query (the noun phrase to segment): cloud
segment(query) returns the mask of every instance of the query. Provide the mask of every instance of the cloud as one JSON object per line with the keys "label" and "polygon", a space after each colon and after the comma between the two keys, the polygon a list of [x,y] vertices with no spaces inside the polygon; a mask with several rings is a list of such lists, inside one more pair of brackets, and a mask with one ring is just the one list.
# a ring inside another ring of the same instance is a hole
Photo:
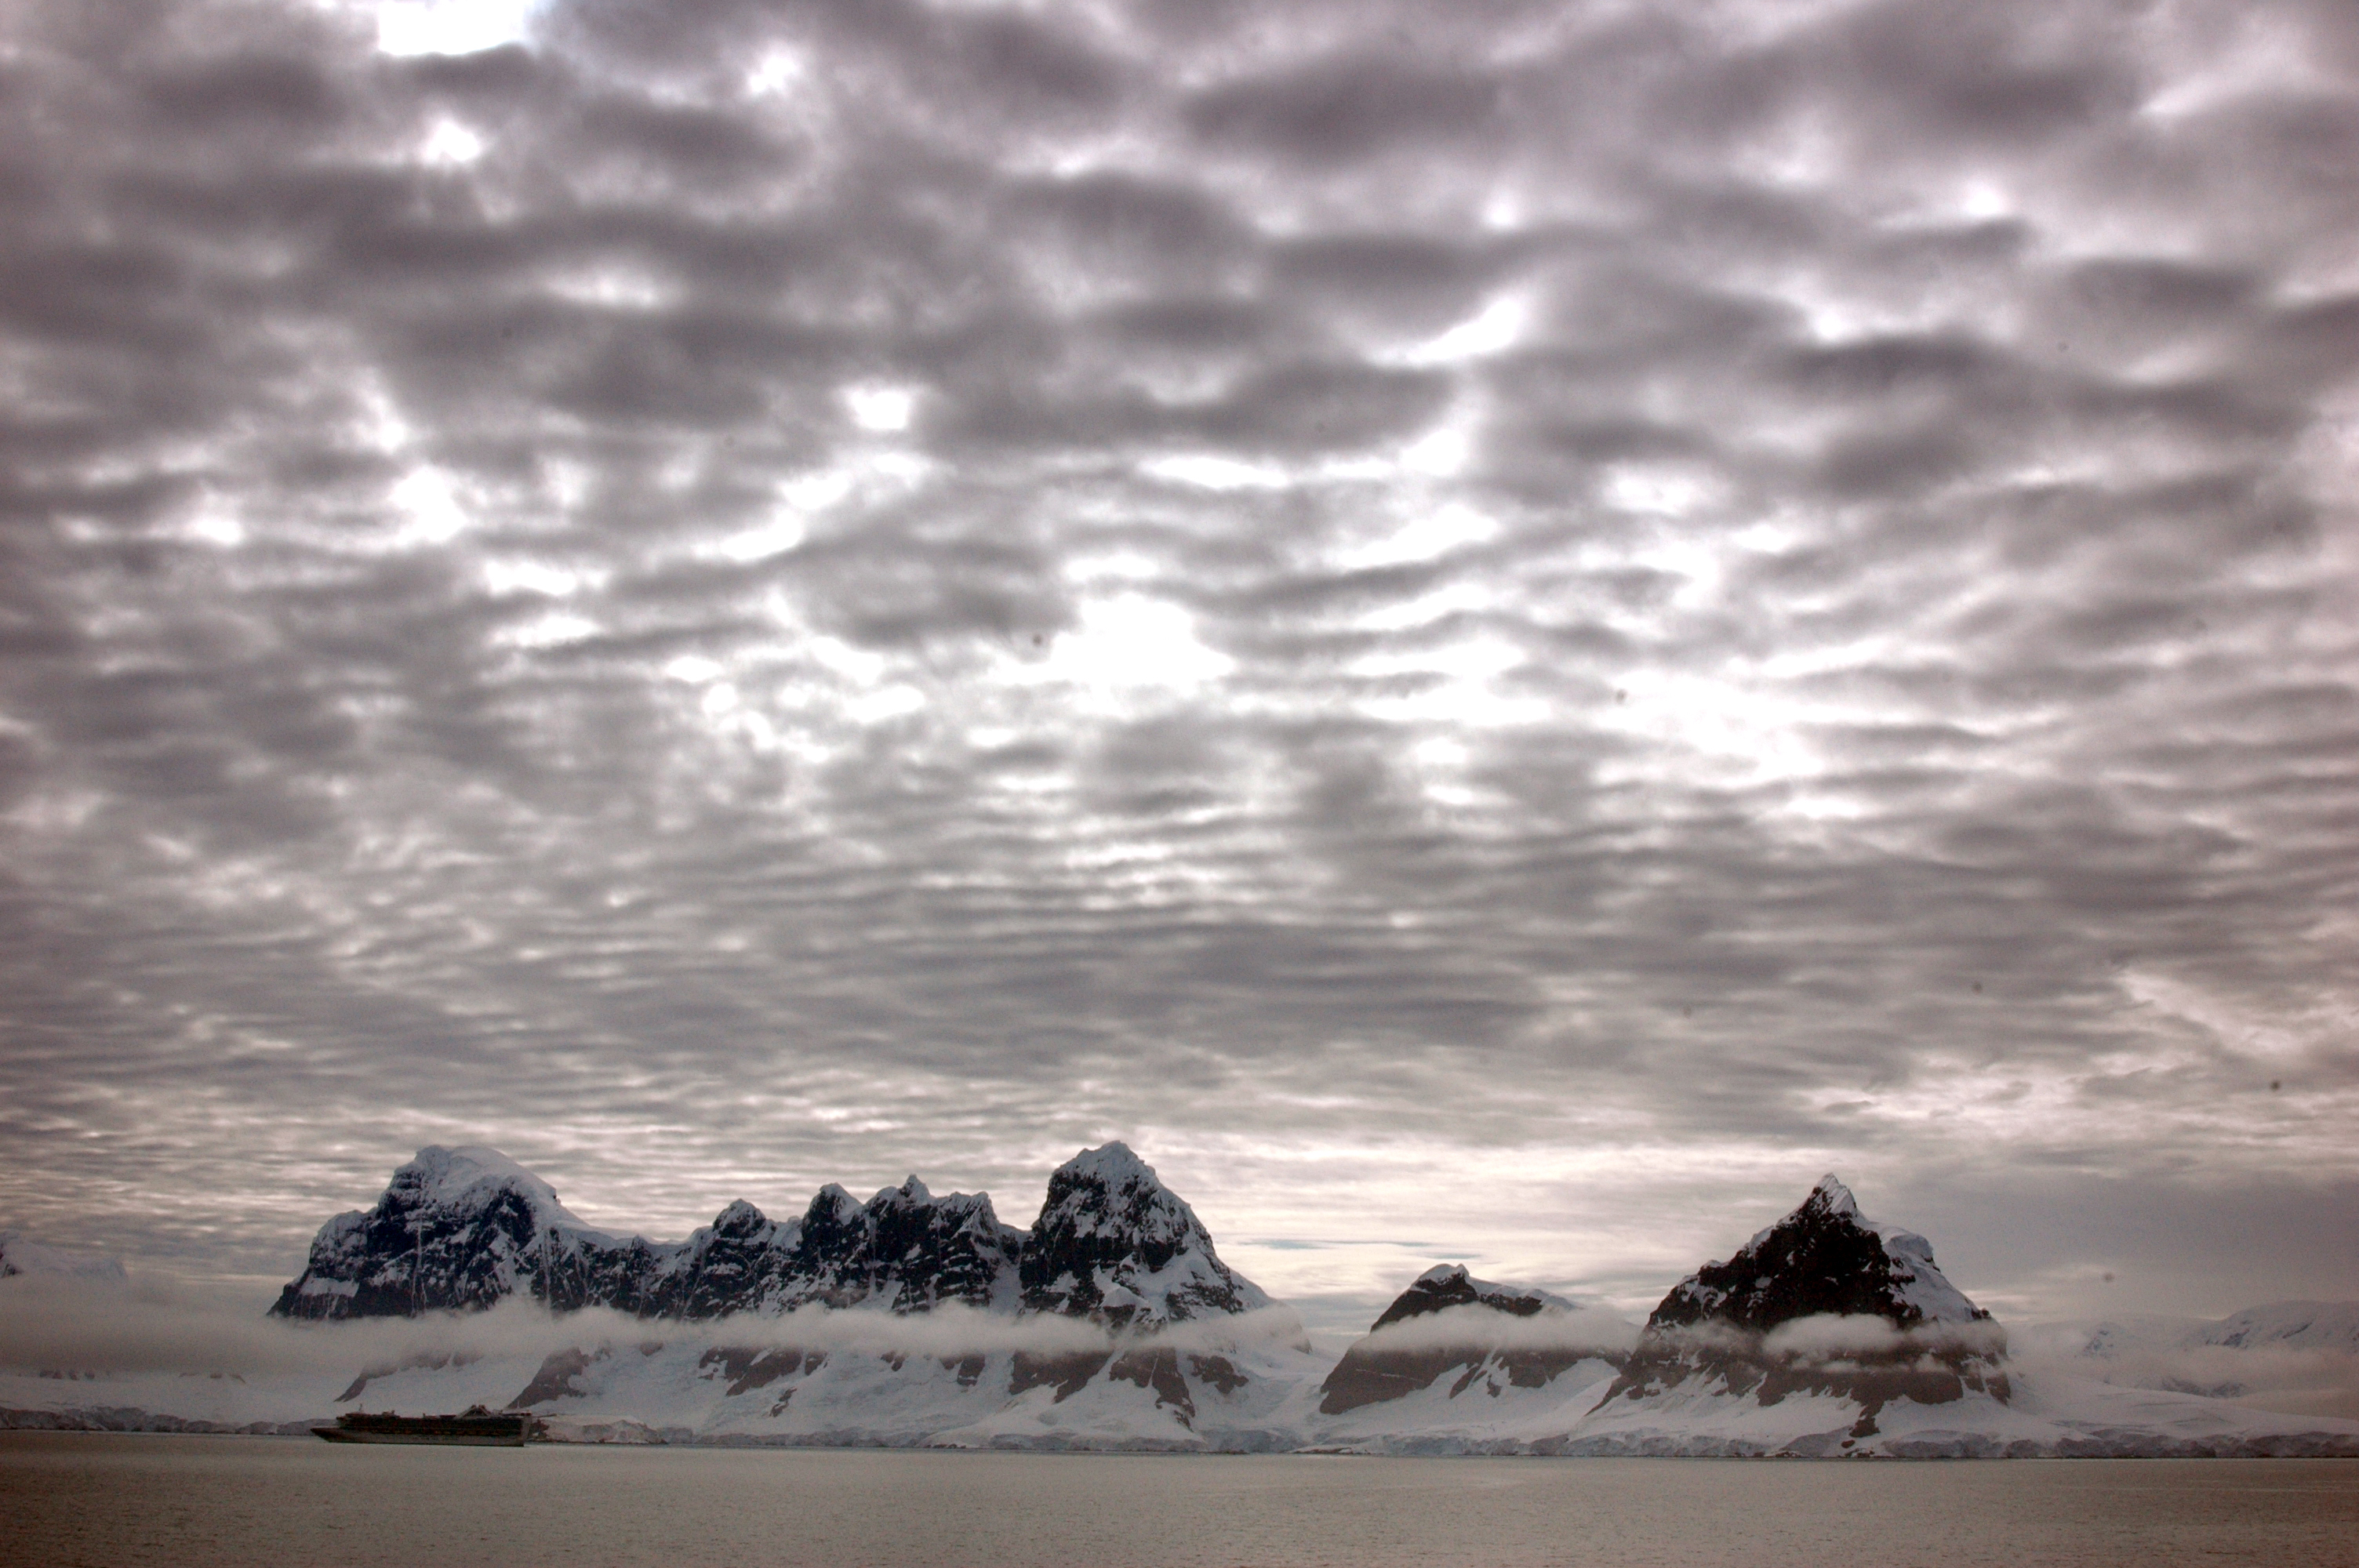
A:
{"label": "cloud", "polygon": [[1461,1305],[1402,1319],[1373,1330],[1357,1346],[1371,1354],[1480,1348],[1495,1351],[1576,1352],[1611,1355],[1629,1352],[1638,1342],[1637,1326],[1609,1313],[1595,1309],[1548,1310],[1527,1316],[1513,1316],[1487,1307]]}
{"label": "cloud", "polygon": [[568,1348],[655,1341],[760,1350],[779,1347],[863,1355],[958,1356],[1016,1352],[1052,1357],[1106,1351],[1119,1345],[1150,1345],[1212,1352],[1264,1343],[1295,1345],[1302,1339],[1301,1323],[1285,1307],[1267,1308],[1212,1323],[1178,1323],[1155,1332],[1117,1336],[1084,1320],[1049,1315],[1017,1317],[978,1312],[954,1303],[921,1315],[808,1307],[777,1316],[734,1316],[697,1323],[651,1322],[598,1308],[554,1317],[528,1302],[511,1300],[482,1313],[311,1325],[256,1316],[248,1303],[223,1292],[159,1277],[143,1277],[137,1288],[114,1288],[27,1276],[0,1283],[0,1368],[114,1373],[162,1371],[257,1377],[291,1374],[347,1375],[501,1357],[542,1357]]}
{"label": "cloud", "polygon": [[[2006,1190],[1978,1227],[1973,1287],[2052,1306],[2081,1288],[1983,1246],[2125,1185],[2256,1195],[2277,1293],[2351,1293],[2354,1277],[2301,1239],[2319,1192],[2353,1178],[2346,1129],[2355,1094],[2343,907],[2354,854],[2343,802],[2359,725],[2348,242],[2355,51],[2331,6],[1056,9],[1039,14],[914,5],[654,11],[609,0],[556,0],[473,53],[408,52],[398,27],[306,5],[151,3],[11,14],[0,104],[0,1195],[9,1225],[46,1238],[254,1275],[292,1272],[304,1238],[429,1141],[489,1142],[556,1178],[586,1212],[677,1234],[742,1195],[785,1211],[824,1180],[897,1180],[912,1166],[1021,1212],[1057,1159],[1112,1134],[1147,1146],[1223,1237],[1443,1238],[1487,1271],[1572,1286],[1639,1311],[1833,1164],[1904,1200]],[[1254,1265],[1362,1322],[1401,1281],[1275,1249]]]}
{"label": "cloud", "polygon": [[2059,1325],[2053,1331],[2027,1336],[2019,1360],[2026,1367],[2051,1374],[2093,1379],[2126,1387],[2195,1394],[2288,1413],[2351,1419],[2359,1409],[2359,1356],[2333,1347],[2234,1346],[2176,1344],[2165,1339],[2130,1344],[2114,1354],[2100,1357],[2080,1354],[2088,1334]]}
{"label": "cloud", "polygon": [[1760,1338],[1760,1350],[1772,1358],[1811,1364],[1839,1358],[1894,1360],[1923,1356],[1950,1357],[1963,1355],[2003,1357],[2008,1346],[2006,1332],[1999,1325],[1985,1322],[1930,1324],[1903,1330],[1879,1315],[1817,1314],[1783,1323]]}

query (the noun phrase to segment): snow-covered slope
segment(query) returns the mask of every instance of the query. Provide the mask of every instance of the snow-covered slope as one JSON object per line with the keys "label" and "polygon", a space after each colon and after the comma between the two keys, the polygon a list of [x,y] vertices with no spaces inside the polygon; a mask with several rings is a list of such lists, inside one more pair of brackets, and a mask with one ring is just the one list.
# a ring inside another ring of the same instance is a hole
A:
{"label": "snow-covered slope", "polygon": [[81,1281],[118,1285],[127,1283],[127,1275],[119,1261],[101,1254],[53,1247],[31,1241],[14,1232],[0,1232],[0,1278],[27,1276]]}
{"label": "snow-covered slope", "polygon": [[1135,1334],[1064,1314],[1012,1319],[952,1308],[927,1322],[871,1314],[799,1314],[771,1324],[736,1323],[745,1338],[733,1344],[729,1326],[659,1342],[587,1345],[553,1354],[514,1400],[544,1415],[558,1433],[592,1439],[652,1435],[707,1442],[1102,1449],[1266,1451],[1299,1445],[1299,1402],[1325,1364],[1302,1346],[1299,1321],[1282,1308]]}
{"label": "snow-covered slope", "polygon": [[1494,1399],[1509,1388],[1543,1389],[1576,1368],[1620,1370],[1636,1337],[1636,1327],[1606,1314],[1583,1313],[1570,1301],[1538,1289],[1506,1285],[1474,1278],[1462,1264],[1429,1269],[1378,1316],[1367,1336],[1349,1347],[1321,1385],[1320,1414],[1332,1417],[1419,1397],[1455,1372],[1446,1399],[1453,1400],[1479,1382]]}
{"label": "snow-covered slope", "polygon": [[[487,1150],[428,1150],[400,1172],[376,1210],[332,1221],[287,1300],[378,1303],[357,1323],[257,1325],[246,1367],[166,1372],[152,1353],[99,1365],[60,1351],[36,1366],[0,1368],[0,1424],[268,1430],[350,1409],[453,1410],[473,1403],[533,1409],[570,1440],[1010,1447],[1613,1454],[2334,1454],[2359,1456],[2359,1422],[2241,1407],[2180,1391],[2124,1387],[2011,1361],[1998,1326],[1940,1274],[1922,1237],[1864,1218],[1840,1182],[1823,1181],[1799,1209],[1672,1290],[1644,1329],[1552,1295],[1440,1267],[1413,1281],[1339,1361],[1312,1354],[1296,1317],[1222,1264],[1200,1219],[1125,1147],[1110,1143],[1061,1167],[1029,1233],[999,1224],[984,1197],[934,1198],[915,1178],[862,1203],[833,1186],[785,1223],[737,1203],[685,1242],[660,1245],[582,1226],[538,1179]],[[2261,1352],[2207,1343],[2201,1354],[2333,1356],[2345,1319],[2313,1303],[2278,1303],[2212,1328],[2263,1342]],[[10,1279],[0,1298],[46,1296],[54,1282]]]}
{"label": "snow-covered slope", "polygon": [[588,1226],[563,1207],[549,1185],[495,1150],[430,1146],[398,1169],[374,1209],[338,1214],[315,1237],[304,1272],[284,1289],[273,1313],[303,1319],[382,1316],[485,1307],[533,1281],[547,1300],[548,1280],[562,1276],[579,1294],[595,1293],[605,1281],[634,1272],[633,1243]]}
{"label": "snow-covered slope", "polygon": [[1707,1265],[1674,1288],[1653,1313],[1634,1355],[1600,1399],[1635,1421],[1650,1410],[1723,1425],[1744,1406],[1767,1410],[1801,1395],[1857,1411],[1843,1447],[1879,1435],[1886,1406],[1941,1406],[1973,1399],[2006,1407],[2012,1396],[2003,1331],[1941,1274],[1923,1236],[1863,1217],[1850,1190],[1830,1173],[1792,1213],[1756,1235],[1726,1262]]}
{"label": "snow-covered slope", "polygon": [[492,1149],[428,1147],[397,1171],[375,1209],[338,1215],[318,1233],[303,1274],[286,1287],[273,1312],[284,1317],[342,1319],[480,1309],[519,1296],[562,1312],[600,1306],[642,1317],[705,1320],[742,1312],[773,1315],[809,1304],[921,1312],[949,1301],[999,1311],[1051,1312],[1138,1325],[1255,1310],[1269,1298],[1223,1263],[1199,1218],[1125,1146],[1117,1142],[1080,1153],[1051,1176],[1048,1203],[1028,1234],[999,1222],[986,1195],[932,1195],[915,1175],[862,1203],[839,1185],[823,1187],[799,1218],[776,1222],[741,1200],[680,1243],[616,1236],[589,1226],[563,1207],[548,1184]]}
{"label": "snow-covered slope", "polygon": [[2028,1358],[2126,1388],[2201,1395],[2295,1412],[2347,1416],[2359,1411],[2359,1303],[2294,1301],[2253,1305],[2217,1322],[2149,1315],[2038,1325],[2020,1336],[2020,1352]]}
{"label": "snow-covered slope", "polygon": [[2253,1350],[2267,1346],[2359,1353],[2359,1302],[2288,1301],[2246,1308],[2223,1320],[2191,1330],[2183,1337],[2182,1344]]}
{"label": "snow-covered slope", "polygon": [[[2359,1422],[2275,1413],[2186,1395],[2127,1389],[2046,1372],[2019,1374],[2007,1404],[1984,1397],[1886,1404],[1872,1434],[1854,1438],[1860,1405],[1839,1396],[1799,1392],[1769,1403],[1691,1387],[1649,1400],[1603,1400],[1615,1375],[1604,1359],[1576,1363],[1543,1388],[1522,1387],[1490,1367],[1466,1387],[1444,1379],[1408,1398],[1328,1416],[1318,1410],[1326,1361],[1241,1318],[1225,1348],[1191,1342],[1135,1344],[1120,1353],[1038,1356],[999,1346],[958,1356],[936,1343],[906,1354],[843,1341],[819,1354],[794,1346],[717,1345],[708,1331],[658,1339],[592,1339],[551,1357],[502,1354],[390,1369],[340,1403],[353,1378],[322,1373],[229,1376],[131,1370],[64,1377],[0,1368],[0,1426],[297,1432],[342,1410],[434,1411],[527,1401],[563,1441],[1083,1449],[1622,1455],[1869,1454],[1911,1457],[2359,1455]],[[916,1322],[882,1313],[832,1314],[886,1325]]]}

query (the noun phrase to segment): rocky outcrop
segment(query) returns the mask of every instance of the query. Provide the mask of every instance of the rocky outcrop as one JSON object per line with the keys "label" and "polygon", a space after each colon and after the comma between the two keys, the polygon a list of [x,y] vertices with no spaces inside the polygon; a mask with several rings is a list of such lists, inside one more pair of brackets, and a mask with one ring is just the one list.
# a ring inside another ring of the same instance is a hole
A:
{"label": "rocky outcrop", "polygon": [[414,1315],[431,1311],[476,1309],[492,1305],[529,1280],[544,1293],[555,1279],[578,1300],[603,1297],[646,1266],[630,1256],[630,1242],[595,1230],[564,1209],[549,1185],[493,1150],[432,1146],[398,1169],[374,1209],[337,1215],[315,1237],[304,1271],[286,1287],[272,1311],[275,1315],[317,1319]]}
{"label": "rocky outcrop", "polygon": [[1375,1319],[1368,1335],[1349,1348],[1322,1383],[1320,1413],[1332,1416],[1410,1396],[1455,1373],[1450,1393],[1452,1399],[1481,1383],[1487,1390],[1506,1387],[1543,1388],[1568,1369],[1587,1360],[1603,1359],[1618,1366],[1623,1348],[1572,1319],[1573,1303],[1543,1291],[1475,1279],[1462,1264],[1429,1269]]}
{"label": "rocky outcrop", "polygon": [[899,1187],[882,1189],[864,1205],[837,1184],[821,1189],[799,1220],[774,1224],[748,1203],[735,1203],[668,1258],[634,1309],[645,1315],[702,1320],[741,1312],[775,1314],[810,1304],[844,1307],[879,1301],[897,1312],[922,1311],[950,1300],[985,1309],[1012,1301],[1021,1231],[999,1222],[986,1195],[953,1194],[936,1199],[913,1174]]}
{"label": "rocky outcrop", "polygon": [[1854,1195],[1836,1176],[1829,1173],[1797,1209],[1754,1238],[1726,1262],[1708,1264],[1672,1289],[1647,1320],[1649,1328],[1673,1328],[1715,1321],[1760,1333],[1798,1318],[1824,1314],[1881,1317],[1904,1329],[1930,1322],[1988,1321],[1990,1314],[1969,1301],[1942,1275],[1923,1236],[1862,1217]]}
{"label": "rocky outcrop", "polygon": [[1178,1321],[1267,1304],[1264,1293],[1222,1264],[1201,1223],[1124,1144],[1083,1152],[1051,1177],[1048,1205],[1028,1234],[999,1221],[986,1195],[932,1195],[915,1175],[862,1203],[839,1185],[823,1187],[799,1218],[774,1222],[750,1203],[734,1202],[683,1242],[663,1243],[597,1230],[565,1209],[548,1184],[492,1149],[429,1147],[399,1169],[374,1209],[336,1216],[317,1235],[303,1273],[285,1287],[273,1311],[278,1316],[335,1319],[478,1310],[516,1295],[566,1312],[596,1305],[650,1318],[706,1320],[740,1313],[776,1314],[807,1305],[885,1307],[896,1313],[923,1312],[951,1301],[987,1312],[1027,1310],[1083,1315],[1117,1327]]}
{"label": "rocky outcrop", "polygon": [[1220,1261],[1209,1233],[1196,1216],[1127,1145],[1117,1141],[1079,1154],[1052,1174],[1043,1209],[1026,1239],[1019,1264],[1023,1305],[1029,1310],[1086,1316],[1115,1327],[1136,1327],[1251,1310],[1269,1304],[1269,1297]]}
{"label": "rocky outcrop", "polygon": [[1975,1305],[1941,1273],[1923,1236],[1864,1217],[1848,1187],[1830,1173],[1795,1210],[1755,1237],[1725,1262],[1708,1264],[1673,1288],[1650,1316],[1637,1350],[1597,1407],[1623,1399],[1644,1401],[1680,1389],[1776,1404],[1793,1394],[1831,1394],[1860,1407],[1852,1441],[1875,1435],[1880,1411],[1897,1400],[1939,1406],[1976,1392],[2006,1404],[2012,1391],[2004,1366],[2005,1338],[1988,1312]]}

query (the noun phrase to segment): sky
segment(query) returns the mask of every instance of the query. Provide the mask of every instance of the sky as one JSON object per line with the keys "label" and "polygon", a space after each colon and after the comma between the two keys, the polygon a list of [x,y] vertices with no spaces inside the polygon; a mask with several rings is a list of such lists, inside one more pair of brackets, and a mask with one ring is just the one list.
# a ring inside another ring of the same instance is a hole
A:
{"label": "sky", "polygon": [[1194,1205],[1232,1263],[1321,1326],[1358,1325],[1437,1260],[1636,1314],[1839,1172],[1870,1213],[1924,1230],[1960,1288],[2009,1320],[2359,1295],[2359,15],[2339,0],[1597,4],[592,0],[474,5],[5,0],[0,33],[0,1227],[270,1298],[320,1226],[435,1141],[505,1150],[595,1224],[677,1238],[740,1196],[785,1216],[825,1182],[984,1190],[1019,1225],[1074,1150],[1122,1137]]}

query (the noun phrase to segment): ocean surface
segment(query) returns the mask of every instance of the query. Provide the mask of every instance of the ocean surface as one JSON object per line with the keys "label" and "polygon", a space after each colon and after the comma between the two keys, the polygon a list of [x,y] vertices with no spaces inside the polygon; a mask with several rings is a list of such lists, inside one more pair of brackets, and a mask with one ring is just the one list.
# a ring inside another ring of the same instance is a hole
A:
{"label": "ocean surface", "polygon": [[332,1568],[599,1565],[1030,1568],[1275,1568],[1557,1564],[1795,1568],[2256,1563],[2320,1568],[2359,1563],[2359,1461],[2032,1461],[1955,1463],[1170,1456],[538,1446],[520,1450],[342,1446],[302,1439],[0,1433],[0,1562],[50,1565],[303,1563]]}

